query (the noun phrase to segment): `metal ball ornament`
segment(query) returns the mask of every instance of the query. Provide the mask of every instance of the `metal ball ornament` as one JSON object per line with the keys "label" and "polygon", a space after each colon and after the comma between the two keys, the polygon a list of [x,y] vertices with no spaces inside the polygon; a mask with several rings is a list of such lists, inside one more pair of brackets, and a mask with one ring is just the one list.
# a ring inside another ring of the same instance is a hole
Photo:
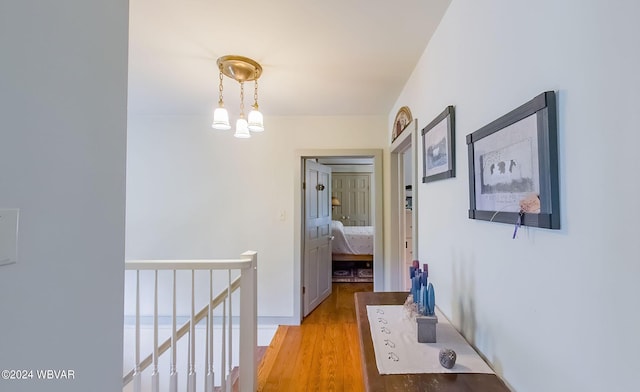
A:
{"label": "metal ball ornament", "polygon": [[450,369],[454,367],[456,361],[457,355],[455,351],[451,349],[444,348],[440,350],[439,355],[439,361],[441,365],[445,368]]}

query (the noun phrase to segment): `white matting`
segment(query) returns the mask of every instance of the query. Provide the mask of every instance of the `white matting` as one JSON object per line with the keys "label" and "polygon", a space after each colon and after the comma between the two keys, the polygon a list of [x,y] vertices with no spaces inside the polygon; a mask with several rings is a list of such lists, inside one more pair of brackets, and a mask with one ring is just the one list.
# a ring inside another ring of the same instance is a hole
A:
{"label": "white matting", "polygon": [[[437,343],[417,343],[416,319],[410,319],[402,305],[382,305],[376,306],[368,305],[367,310],[378,370],[380,374],[449,373],[494,373],[493,371],[439,311],[435,309],[438,320],[436,327]],[[456,365],[451,369],[447,369],[439,364],[439,353],[441,348],[451,348],[457,353]]]}

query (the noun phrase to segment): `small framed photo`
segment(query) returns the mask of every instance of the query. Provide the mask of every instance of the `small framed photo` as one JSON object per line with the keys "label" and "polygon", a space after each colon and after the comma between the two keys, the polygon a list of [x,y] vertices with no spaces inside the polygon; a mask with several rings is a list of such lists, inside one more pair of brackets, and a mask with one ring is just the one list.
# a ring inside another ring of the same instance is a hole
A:
{"label": "small framed photo", "polygon": [[487,125],[467,136],[469,168],[470,219],[475,219],[553,229],[560,229],[559,200],[556,102],[555,91],[547,91]]}
{"label": "small framed photo", "polygon": [[454,106],[449,106],[441,113],[422,130],[423,158],[423,175],[422,182],[425,183],[448,178],[455,177],[455,131]]}

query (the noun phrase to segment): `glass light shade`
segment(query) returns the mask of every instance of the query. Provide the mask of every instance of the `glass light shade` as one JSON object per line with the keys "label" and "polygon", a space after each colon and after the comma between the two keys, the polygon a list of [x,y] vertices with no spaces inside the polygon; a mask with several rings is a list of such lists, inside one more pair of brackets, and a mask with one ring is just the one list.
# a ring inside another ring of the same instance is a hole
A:
{"label": "glass light shade", "polygon": [[257,110],[253,109],[255,110],[251,110],[248,116],[248,127],[250,131],[256,132],[260,132],[264,131],[263,118],[263,117],[262,113]]}
{"label": "glass light shade", "polygon": [[242,117],[237,120],[236,125],[236,130],[234,136],[238,138],[250,138],[251,136],[249,131],[248,126],[247,120]]}
{"label": "glass light shade", "polygon": [[229,122],[229,118],[227,110],[223,107],[217,107],[214,112],[214,117],[212,125],[212,128],[220,130],[227,130],[232,129]]}

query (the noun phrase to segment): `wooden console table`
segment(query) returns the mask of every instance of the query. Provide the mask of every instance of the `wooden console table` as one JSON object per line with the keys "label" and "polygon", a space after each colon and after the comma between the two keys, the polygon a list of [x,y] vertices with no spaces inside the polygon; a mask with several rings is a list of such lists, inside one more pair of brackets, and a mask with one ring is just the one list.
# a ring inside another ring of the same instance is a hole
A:
{"label": "wooden console table", "polygon": [[355,296],[356,313],[359,333],[362,364],[365,387],[368,392],[404,391],[437,392],[509,392],[509,390],[501,379],[494,374],[454,373],[430,373],[414,374],[380,375],[377,368],[374,349],[366,307],[368,305],[400,305],[404,303],[408,294],[404,292],[357,292]]}

